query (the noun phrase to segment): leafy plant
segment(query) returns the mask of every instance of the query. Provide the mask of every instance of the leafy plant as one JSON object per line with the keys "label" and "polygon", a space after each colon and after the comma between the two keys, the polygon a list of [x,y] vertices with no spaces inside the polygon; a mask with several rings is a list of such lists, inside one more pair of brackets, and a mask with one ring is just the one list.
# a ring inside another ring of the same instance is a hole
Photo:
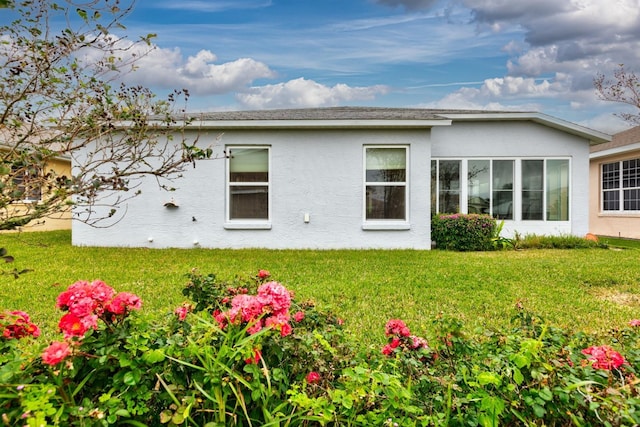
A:
{"label": "leafy plant", "polygon": [[495,219],[488,215],[470,214],[437,214],[432,218],[431,227],[431,232],[432,240],[436,242],[436,247],[443,249],[461,251],[482,251],[494,249],[493,239],[495,235],[496,225]]}

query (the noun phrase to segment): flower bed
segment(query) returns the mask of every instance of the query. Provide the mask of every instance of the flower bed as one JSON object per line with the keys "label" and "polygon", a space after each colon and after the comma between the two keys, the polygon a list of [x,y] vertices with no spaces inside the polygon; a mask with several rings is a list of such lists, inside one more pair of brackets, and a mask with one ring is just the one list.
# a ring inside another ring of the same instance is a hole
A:
{"label": "flower bed", "polygon": [[101,281],[75,283],[59,295],[55,305],[63,312],[59,325],[62,339],[49,343],[38,343],[39,329],[24,311],[8,311],[0,314],[0,415],[4,425],[35,425],[96,426],[118,424],[184,426],[249,425],[443,425],[631,425],[640,424],[640,384],[636,376],[640,355],[640,319],[601,336],[569,332],[550,326],[518,304],[510,328],[467,336],[460,321],[441,315],[432,322],[432,342],[413,333],[403,319],[391,319],[383,332],[389,341],[383,348],[357,349],[344,329],[343,321],[330,313],[320,311],[310,302],[298,302],[286,288],[263,269],[256,276],[227,282],[193,271],[183,293],[189,300],[161,319],[150,319],[141,314],[142,301],[134,294],[116,291]]}

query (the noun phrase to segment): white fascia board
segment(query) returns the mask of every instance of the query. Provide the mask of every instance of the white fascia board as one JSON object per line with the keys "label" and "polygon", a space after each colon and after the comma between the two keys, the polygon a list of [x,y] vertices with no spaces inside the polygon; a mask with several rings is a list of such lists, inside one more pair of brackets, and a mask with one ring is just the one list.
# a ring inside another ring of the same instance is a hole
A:
{"label": "white fascia board", "polygon": [[247,120],[211,121],[204,120],[200,121],[196,119],[185,127],[190,128],[233,129],[335,129],[356,128],[360,129],[365,128],[430,128],[436,126],[451,126],[452,120],[351,120]]}
{"label": "white fascia board", "polygon": [[498,112],[494,113],[488,112],[483,113],[464,113],[442,114],[442,116],[453,120],[468,121],[519,121],[528,120],[578,136],[582,137],[589,140],[591,145],[608,142],[612,139],[611,135],[591,129],[560,119],[542,113],[532,112]]}
{"label": "white fascia board", "polygon": [[627,152],[631,152],[636,150],[640,150],[640,141],[639,143],[630,144],[618,147],[611,148],[609,149],[596,152],[590,154],[589,159],[596,159],[609,156],[627,153]]}

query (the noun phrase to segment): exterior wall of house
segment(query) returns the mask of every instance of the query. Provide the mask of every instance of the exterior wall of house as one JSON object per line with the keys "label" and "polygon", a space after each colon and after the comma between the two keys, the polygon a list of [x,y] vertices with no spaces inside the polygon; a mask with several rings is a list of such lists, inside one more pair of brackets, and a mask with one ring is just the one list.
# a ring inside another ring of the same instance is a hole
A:
{"label": "exterior wall of house", "polygon": [[[323,249],[346,248],[405,248],[430,249],[430,200],[429,196],[430,152],[430,130],[422,129],[315,130],[311,129],[287,130],[225,130],[217,143],[215,138],[221,133],[211,129],[200,136],[199,146],[214,144],[217,155],[222,156],[225,146],[270,146],[270,228],[233,228],[227,225],[226,174],[226,159],[200,161],[173,185],[178,189],[170,193],[159,189],[155,180],[147,179],[141,188],[142,194],[128,202],[126,214],[115,226],[107,228],[93,228],[79,222],[73,223],[73,245],[165,248],[169,247],[184,248],[202,247],[213,248],[319,248]],[[409,147],[408,170],[408,227],[368,229],[364,228],[364,148],[368,145],[405,145]],[[171,200],[177,207],[164,207]]]}
{"label": "exterior wall of house", "polygon": [[631,159],[636,159],[640,158],[640,149],[628,150],[622,153],[593,158],[590,160],[590,174],[589,183],[591,196],[589,205],[590,221],[589,228],[590,232],[597,235],[623,238],[640,239],[640,212],[608,212],[602,210],[601,200],[602,196],[601,185],[601,168],[603,163],[609,163]]}
{"label": "exterior wall of house", "polygon": [[[589,197],[588,177],[589,172],[588,165],[589,145],[586,139],[542,125],[526,121],[487,121],[483,122],[456,122],[450,127],[434,128],[432,132],[432,158],[437,159],[534,159],[565,158],[569,159],[570,171],[570,188],[569,192],[570,204],[569,221],[520,220],[519,210],[521,190],[519,178],[515,180],[514,220],[505,220],[503,232],[503,236],[512,237],[517,233],[521,234],[558,235],[568,234],[583,236],[589,231],[588,203]],[[519,172],[517,167],[515,173],[517,178]]]}
{"label": "exterior wall of house", "polygon": [[[72,228],[71,221],[71,210],[68,208],[64,208],[59,212],[43,218],[32,221],[18,230],[5,231],[3,232],[24,231],[43,231],[64,230],[68,230]],[[58,159],[56,160],[52,160],[49,164],[49,168],[54,171],[57,175],[70,175],[71,165],[69,160]],[[19,211],[29,209],[29,207],[23,204],[17,203],[12,206],[12,209]]]}

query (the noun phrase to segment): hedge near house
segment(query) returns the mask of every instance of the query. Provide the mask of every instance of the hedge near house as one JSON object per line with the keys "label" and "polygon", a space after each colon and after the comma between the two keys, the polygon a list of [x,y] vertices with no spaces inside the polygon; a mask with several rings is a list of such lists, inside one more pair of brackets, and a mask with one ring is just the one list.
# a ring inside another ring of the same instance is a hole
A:
{"label": "hedge near house", "polygon": [[432,219],[431,232],[432,240],[436,243],[436,247],[442,249],[461,251],[484,251],[494,249],[492,241],[497,225],[495,219],[488,215],[470,214],[437,214]]}

